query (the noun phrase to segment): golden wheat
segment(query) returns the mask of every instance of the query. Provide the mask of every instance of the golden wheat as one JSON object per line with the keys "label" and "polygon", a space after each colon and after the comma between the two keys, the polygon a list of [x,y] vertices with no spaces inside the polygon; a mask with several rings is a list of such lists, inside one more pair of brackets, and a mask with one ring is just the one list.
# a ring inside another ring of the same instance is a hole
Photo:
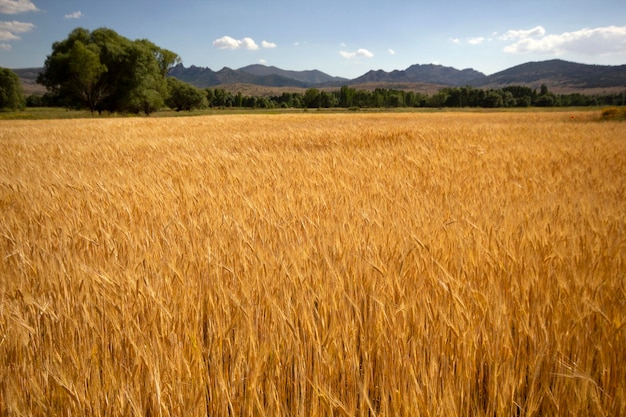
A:
{"label": "golden wheat", "polygon": [[0,122],[0,414],[10,416],[453,416],[626,415],[626,134],[621,123],[597,123],[586,113],[526,113],[354,114],[247,115],[165,119],[125,119]]}

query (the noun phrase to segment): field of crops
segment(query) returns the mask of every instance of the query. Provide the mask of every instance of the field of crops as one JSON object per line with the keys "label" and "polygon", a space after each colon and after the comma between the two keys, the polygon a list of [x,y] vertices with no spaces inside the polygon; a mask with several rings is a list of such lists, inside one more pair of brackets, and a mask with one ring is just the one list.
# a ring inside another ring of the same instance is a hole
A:
{"label": "field of crops", "polygon": [[299,114],[0,122],[0,416],[541,416],[626,416],[626,129],[623,122],[600,122],[594,113],[445,113]]}

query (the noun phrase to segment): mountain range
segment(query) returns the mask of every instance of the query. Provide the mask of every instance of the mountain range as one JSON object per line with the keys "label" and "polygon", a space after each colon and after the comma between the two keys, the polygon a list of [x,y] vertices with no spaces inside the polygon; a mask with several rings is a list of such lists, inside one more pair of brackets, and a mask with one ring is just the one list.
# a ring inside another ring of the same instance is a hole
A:
{"label": "mountain range", "polygon": [[237,84],[249,84],[268,87],[321,88],[347,85],[364,88],[387,87],[401,89],[428,89],[459,86],[468,86],[490,88],[497,88],[509,85],[523,85],[538,89],[543,83],[554,92],[562,92],[623,91],[626,87],[626,65],[614,66],[582,64],[555,59],[546,61],[525,63],[490,75],[471,69],[459,69],[433,64],[415,64],[403,70],[386,71],[373,70],[353,79],[334,77],[317,70],[307,71],[289,71],[270,66],[252,65],[236,69],[224,68],[216,72],[206,68],[192,66],[187,68],[180,64],[172,69],[168,74],[202,88]]}
{"label": "mountain range", "polygon": [[[556,93],[566,93],[579,92],[584,93],[623,92],[626,88],[626,65],[612,66],[583,64],[556,59],[545,61],[525,63],[488,76],[474,69],[459,69],[433,64],[416,64],[405,69],[388,72],[382,70],[370,71],[357,78],[349,79],[332,76],[318,70],[300,71],[289,71],[272,66],[258,65],[251,65],[237,69],[225,67],[218,71],[203,67],[178,65],[170,70],[169,75],[200,88],[215,87],[219,86],[227,89],[250,90],[251,85],[269,91],[315,88],[336,88],[346,85],[361,89],[388,88],[411,90],[432,93],[444,87],[467,86],[486,88],[499,88],[511,85],[522,85],[537,89],[543,84]],[[46,91],[36,84],[36,78],[41,69],[35,68],[14,70],[22,80],[26,93]]]}

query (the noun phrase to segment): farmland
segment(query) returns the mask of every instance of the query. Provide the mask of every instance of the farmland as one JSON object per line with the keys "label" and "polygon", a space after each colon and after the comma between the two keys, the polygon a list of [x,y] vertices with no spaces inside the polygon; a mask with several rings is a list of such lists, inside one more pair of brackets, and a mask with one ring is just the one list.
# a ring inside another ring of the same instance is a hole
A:
{"label": "farmland", "polygon": [[160,118],[0,121],[0,416],[453,416],[626,415],[626,130],[621,122],[602,122],[591,112],[447,113],[226,115]]}

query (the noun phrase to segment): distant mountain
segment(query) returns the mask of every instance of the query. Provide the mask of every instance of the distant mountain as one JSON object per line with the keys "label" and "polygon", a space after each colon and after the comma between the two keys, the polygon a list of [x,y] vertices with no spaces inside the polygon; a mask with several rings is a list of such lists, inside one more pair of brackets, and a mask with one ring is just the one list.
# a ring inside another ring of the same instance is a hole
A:
{"label": "distant mountain", "polygon": [[471,84],[480,87],[484,86],[495,87],[510,85],[526,85],[537,89],[543,83],[551,89],[591,89],[621,87],[626,87],[626,65],[614,66],[592,65],[582,64],[557,59],[539,62],[531,62],[519,65],[491,75],[480,82]]}
{"label": "distant mountain", "polygon": [[239,68],[239,71],[241,71],[258,76],[263,76],[276,75],[287,78],[296,80],[310,85],[319,84],[339,82],[344,82],[349,81],[344,78],[331,76],[318,70],[294,71],[283,70],[273,66],[268,66],[257,64]]}
{"label": "distant mountain", "polygon": [[26,95],[37,94],[43,94],[47,91],[43,85],[37,84],[37,79],[41,71],[43,71],[43,68],[23,68],[21,69],[13,69],[12,71],[16,73],[20,79],[25,93]]}
{"label": "distant mountain", "polygon": [[185,68],[181,63],[170,70],[169,75],[194,85],[200,88],[212,87],[225,84],[250,84],[262,86],[307,88],[319,84],[338,83],[348,81],[345,79],[331,76],[320,71],[315,70],[311,71],[287,71],[274,67],[270,67],[262,65],[252,65],[238,69],[224,68],[216,72],[208,68],[204,68],[193,66]]}
{"label": "distant mountain", "polygon": [[456,86],[469,85],[482,82],[488,77],[485,74],[471,69],[460,70],[450,67],[432,64],[423,65],[417,64],[409,67],[405,70],[395,70],[391,72],[386,72],[381,70],[371,71],[357,78],[350,81],[350,84],[377,83],[422,83],[435,84],[447,86]]}

